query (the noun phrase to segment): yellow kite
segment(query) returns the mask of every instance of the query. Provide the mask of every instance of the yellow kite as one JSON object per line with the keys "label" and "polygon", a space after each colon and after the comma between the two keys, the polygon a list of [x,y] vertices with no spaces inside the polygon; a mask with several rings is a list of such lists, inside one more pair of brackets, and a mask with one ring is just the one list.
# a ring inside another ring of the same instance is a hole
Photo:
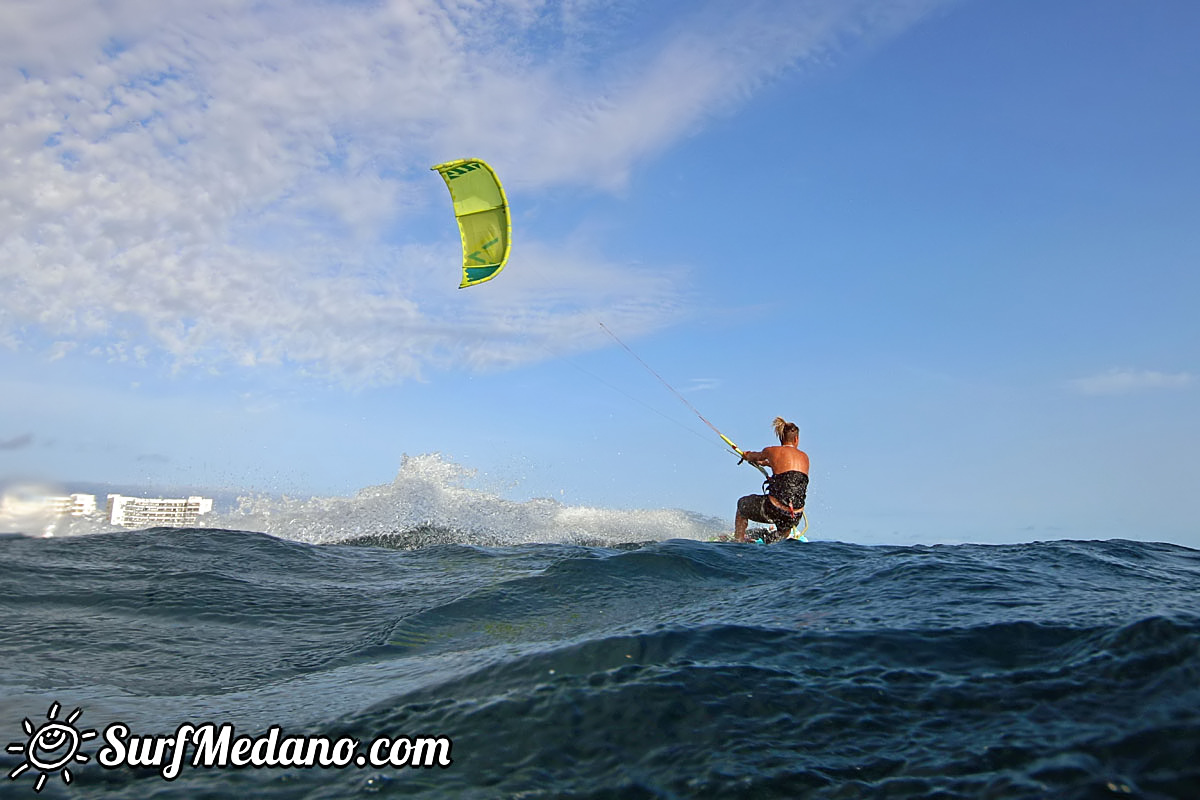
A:
{"label": "yellow kite", "polygon": [[508,259],[511,246],[511,224],[507,200],[503,189],[495,173],[489,165],[478,159],[461,159],[437,165],[431,168],[442,175],[450,192],[462,240],[463,254],[463,278],[459,288],[465,288],[491,279],[501,271]]}

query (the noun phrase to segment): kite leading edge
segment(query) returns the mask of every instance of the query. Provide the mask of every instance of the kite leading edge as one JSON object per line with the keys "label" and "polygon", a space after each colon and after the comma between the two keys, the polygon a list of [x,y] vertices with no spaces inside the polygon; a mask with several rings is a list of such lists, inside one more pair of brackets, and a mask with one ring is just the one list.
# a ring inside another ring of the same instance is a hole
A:
{"label": "kite leading edge", "polygon": [[430,169],[441,173],[449,189],[461,235],[463,252],[463,278],[459,288],[464,288],[492,279],[502,270],[509,257],[511,245],[511,224],[507,200],[503,189],[493,169],[480,159],[460,159],[434,166]]}

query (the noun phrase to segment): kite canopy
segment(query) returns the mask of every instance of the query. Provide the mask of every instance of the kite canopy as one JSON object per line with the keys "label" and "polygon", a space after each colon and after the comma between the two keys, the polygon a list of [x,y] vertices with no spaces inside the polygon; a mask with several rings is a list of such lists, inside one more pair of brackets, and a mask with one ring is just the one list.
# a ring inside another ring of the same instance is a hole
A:
{"label": "kite canopy", "polygon": [[511,244],[511,225],[507,201],[502,187],[495,173],[489,165],[479,159],[460,159],[431,167],[442,175],[450,192],[461,235],[463,251],[463,278],[459,288],[464,288],[492,279],[502,270],[509,256]]}

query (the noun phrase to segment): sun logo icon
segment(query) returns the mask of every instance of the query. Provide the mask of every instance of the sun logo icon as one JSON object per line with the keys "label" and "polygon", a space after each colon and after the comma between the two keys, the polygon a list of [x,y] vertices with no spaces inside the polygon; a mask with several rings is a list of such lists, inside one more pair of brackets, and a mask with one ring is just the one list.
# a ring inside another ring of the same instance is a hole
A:
{"label": "sun logo icon", "polygon": [[50,774],[60,771],[64,782],[69,785],[73,779],[69,767],[72,763],[86,763],[89,757],[78,752],[82,742],[98,736],[95,730],[80,731],[74,726],[83,710],[77,707],[63,722],[56,720],[61,705],[55,701],[48,710],[46,723],[37,726],[28,718],[23,719],[23,728],[28,737],[26,743],[10,743],[6,749],[6,753],[23,755],[25,760],[7,775],[13,781],[31,767],[40,772],[34,787],[35,792],[41,792]]}

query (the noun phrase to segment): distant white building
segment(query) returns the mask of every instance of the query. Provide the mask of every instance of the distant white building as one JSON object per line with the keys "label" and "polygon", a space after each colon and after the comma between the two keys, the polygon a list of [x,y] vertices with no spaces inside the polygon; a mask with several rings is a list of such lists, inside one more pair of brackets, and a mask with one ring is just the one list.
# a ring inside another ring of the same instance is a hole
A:
{"label": "distant white building", "polygon": [[96,513],[97,509],[96,495],[84,494],[72,494],[65,496],[46,496],[42,498],[42,506],[45,511],[58,516],[83,516]]}
{"label": "distant white building", "polygon": [[47,537],[56,535],[65,523],[65,517],[97,517],[96,495],[85,494],[55,495],[43,488],[35,485],[17,485],[0,492],[0,531],[23,533],[27,535],[38,533]]}
{"label": "distant white building", "polygon": [[126,527],[151,527],[158,526],[181,527],[196,524],[200,515],[212,512],[213,499],[196,496],[186,498],[142,498],[125,496],[118,494],[109,494],[107,509],[111,524]]}

